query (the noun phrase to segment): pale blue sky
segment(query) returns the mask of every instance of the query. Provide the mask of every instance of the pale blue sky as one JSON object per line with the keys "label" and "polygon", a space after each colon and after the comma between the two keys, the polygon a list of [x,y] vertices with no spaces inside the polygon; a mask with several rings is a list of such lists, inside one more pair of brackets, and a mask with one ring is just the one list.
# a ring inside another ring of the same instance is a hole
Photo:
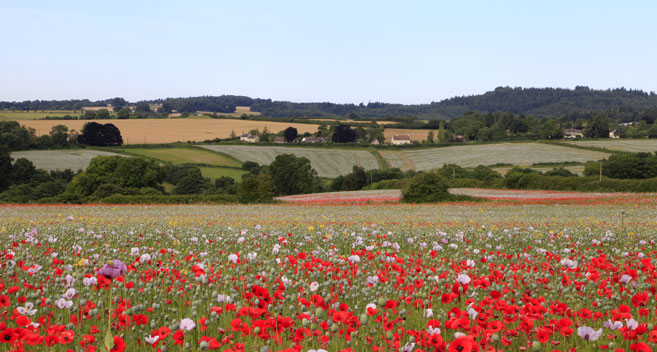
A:
{"label": "pale blue sky", "polygon": [[278,100],[302,101],[427,103],[458,95],[478,94],[501,86],[546,87],[573,87],[579,84],[601,89],[620,87],[657,91],[657,1],[355,1],[110,1],[52,1],[0,0],[0,100],[66,99],[75,98],[101,99],[121,96],[131,101],[164,97],[234,94]]}

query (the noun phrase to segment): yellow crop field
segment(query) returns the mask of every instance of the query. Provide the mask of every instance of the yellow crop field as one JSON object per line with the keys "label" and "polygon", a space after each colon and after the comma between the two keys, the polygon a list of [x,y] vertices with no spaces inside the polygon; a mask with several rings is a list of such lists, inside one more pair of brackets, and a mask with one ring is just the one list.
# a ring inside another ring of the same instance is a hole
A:
{"label": "yellow crop field", "polygon": [[[409,135],[412,141],[416,141],[420,142],[425,141],[430,130],[422,129],[391,129],[385,128],[384,131],[385,142],[391,142],[393,135]],[[438,131],[434,130],[434,137]]]}
{"label": "yellow crop field", "polygon": [[[351,123],[368,123],[371,121],[369,120],[354,120],[350,119],[344,120],[340,119],[324,118],[313,118],[308,120],[310,120],[311,121],[326,122],[330,122]],[[394,121],[380,121],[376,120],[377,124],[381,125],[395,124],[399,122]]]}
{"label": "yellow crop field", "polygon": [[[308,124],[300,124],[264,121],[254,121],[234,119],[141,119],[137,120],[93,120],[93,122],[114,124],[121,132],[125,144],[149,144],[170,143],[180,141],[202,141],[217,138],[228,138],[233,130],[237,135],[255,129],[262,131],[266,126],[271,133],[276,133],[291,126],[297,128],[299,134],[307,132],[312,133],[316,132],[318,125]],[[91,121],[81,120],[20,120],[21,125],[35,129],[37,135],[48,134],[54,125],[65,125],[70,129],[81,131],[83,124]]]}

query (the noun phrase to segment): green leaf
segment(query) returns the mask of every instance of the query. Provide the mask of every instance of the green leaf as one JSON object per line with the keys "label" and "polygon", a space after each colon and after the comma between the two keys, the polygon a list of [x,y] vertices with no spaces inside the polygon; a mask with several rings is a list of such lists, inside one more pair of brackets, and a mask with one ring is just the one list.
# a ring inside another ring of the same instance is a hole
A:
{"label": "green leaf", "polygon": [[112,334],[108,331],[105,336],[104,339],[104,346],[109,350],[113,348],[114,346],[114,342]]}

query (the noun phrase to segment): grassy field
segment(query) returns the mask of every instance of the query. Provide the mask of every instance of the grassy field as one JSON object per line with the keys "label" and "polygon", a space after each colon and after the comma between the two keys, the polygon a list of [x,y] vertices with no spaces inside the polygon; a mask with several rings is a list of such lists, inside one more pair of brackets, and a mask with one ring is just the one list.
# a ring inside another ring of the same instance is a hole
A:
{"label": "grassy field", "polygon": [[657,139],[649,139],[639,140],[625,139],[621,140],[617,139],[610,139],[608,140],[593,140],[589,141],[585,140],[567,142],[578,146],[599,148],[603,148],[614,151],[633,152],[648,152],[653,153],[657,151]]}
{"label": "grassy field", "polygon": [[12,152],[11,156],[14,160],[20,158],[25,158],[29,160],[38,168],[48,170],[58,170],[71,169],[75,171],[86,169],[93,158],[97,156],[122,156],[119,154],[103,151],[89,150],[37,150],[33,151],[26,151]]}
{"label": "grassy field", "polygon": [[[255,129],[263,130],[266,126],[271,133],[276,133],[291,126],[296,128],[300,134],[307,132],[314,133],[317,129],[317,125],[311,124],[298,124],[278,122],[231,119],[139,119],[137,120],[93,120],[99,123],[112,123],[120,130],[125,144],[149,144],[170,143],[180,141],[198,141],[211,140],[217,138],[228,138],[233,130],[237,135]],[[21,124],[35,129],[38,135],[48,134],[54,125],[64,124],[70,129],[81,130],[83,125],[89,121],[79,120],[21,120]]]}
{"label": "grassy field", "polygon": [[331,149],[309,148],[283,147],[275,147],[267,146],[263,147],[253,146],[230,146],[208,145],[202,147],[207,149],[221,152],[231,156],[241,161],[253,161],[263,165],[269,165],[279,154],[291,154],[308,158],[311,162],[312,167],[317,170],[319,177],[334,177],[347,174],[351,172],[354,165],[359,165],[367,170],[372,169],[376,169],[379,167],[377,159],[369,152],[365,150]]}
{"label": "grassy field", "polygon": [[46,116],[55,117],[61,117],[67,115],[71,115],[76,116],[81,114],[80,110],[75,111],[71,110],[41,110],[25,112],[21,111],[0,110],[0,120],[36,120],[45,118]]}
{"label": "grassy field", "polygon": [[235,159],[220,153],[198,148],[193,148],[176,147],[172,148],[134,148],[120,149],[121,152],[133,155],[142,156],[178,165],[183,164],[202,164],[216,166],[241,167],[241,163]]}
{"label": "grassy field", "polygon": [[426,170],[440,167],[445,164],[455,164],[465,167],[474,167],[480,165],[492,165],[500,163],[504,163],[522,166],[528,166],[534,163],[563,162],[583,162],[591,160],[598,160],[608,157],[607,153],[534,142],[535,143],[506,143],[458,146],[440,148],[384,151],[380,152],[391,167],[398,167],[404,170],[407,169]]}
{"label": "grassy field", "polygon": [[246,172],[240,169],[229,168],[219,167],[199,167],[203,176],[210,179],[214,180],[223,176],[227,176],[232,178],[237,181],[241,181],[242,177]]}

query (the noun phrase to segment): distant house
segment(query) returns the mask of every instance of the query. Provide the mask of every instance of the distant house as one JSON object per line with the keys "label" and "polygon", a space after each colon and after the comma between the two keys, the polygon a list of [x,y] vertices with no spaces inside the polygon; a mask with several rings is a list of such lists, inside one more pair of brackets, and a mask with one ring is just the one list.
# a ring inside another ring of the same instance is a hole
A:
{"label": "distant house", "polygon": [[462,135],[456,135],[449,141],[454,142],[465,142],[466,140],[464,136]]}
{"label": "distant house", "polygon": [[614,130],[609,132],[609,138],[611,138],[615,139],[620,138],[616,133],[616,130]]}
{"label": "distant house", "polygon": [[392,144],[395,145],[411,144],[412,143],[411,139],[409,135],[393,135],[392,139],[391,140]]}
{"label": "distant house", "polygon": [[583,138],[584,136],[582,130],[578,129],[564,129],[564,138],[568,139]]}
{"label": "distant house", "polygon": [[325,143],[327,142],[327,138],[319,136],[313,136],[311,137],[304,137],[302,140],[302,142],[307,143]]}
{"label": "distant house", "polygon": [[371,141],[371,144],[375,145],[379,145],[381,143],[376,139],[375,139]]}
{"label": "distant house", "polygon": [[287,143],[285,137],[281,136],[276,136],[274,140],[274,143],[279,144],[283,144]]}
{"label": "distant house", "polygon": [[240,137],[240,141],[251,143],[256,143],[260,141],[259,137],[257,136],[245,133],[243,133]]}

